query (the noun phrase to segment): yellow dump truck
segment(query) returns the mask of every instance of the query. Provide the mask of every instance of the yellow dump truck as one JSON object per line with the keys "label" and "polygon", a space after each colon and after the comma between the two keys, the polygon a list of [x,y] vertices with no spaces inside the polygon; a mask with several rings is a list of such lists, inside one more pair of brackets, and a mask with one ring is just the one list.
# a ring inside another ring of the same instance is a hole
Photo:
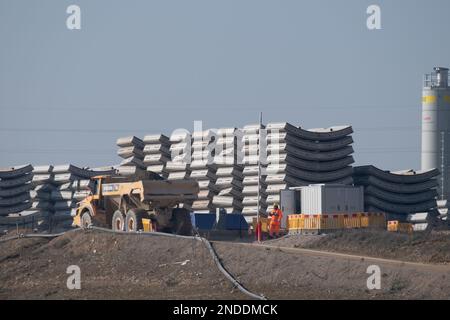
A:
{"label": "yellow dump truck", "polygon": [[198,182],[191,180],[169,181],[162,179],[142,179],[130,177],[114,176],[99,176],[92,178],[92,194],[88,196],[77,205],[76,214],[73,220],[73,225],[86,228],[91,225],[110,228],[115,231],[127,231],[131,232],[141,230],[151,221],[151,229],[162,232],[190,235],[192,231],[192,227],[189,210],[178,207],[181,203],[195,199],[199,192]]}

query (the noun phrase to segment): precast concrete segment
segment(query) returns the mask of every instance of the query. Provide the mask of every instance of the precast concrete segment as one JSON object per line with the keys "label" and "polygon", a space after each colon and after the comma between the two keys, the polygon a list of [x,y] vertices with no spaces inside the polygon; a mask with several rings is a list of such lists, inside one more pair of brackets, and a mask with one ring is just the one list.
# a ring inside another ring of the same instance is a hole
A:
{"label": "precast concrete segment", "polygon": [[430,200],[415,204],[401,204],[388,202],[370,195],[366,195],[364,201],[365,201],[365,205],[369,206],[373,206],[379,208],[388,213],[408,214],[411,213],[428,211],[436,208],[437,204],[436,205],[436,200]]}
{"label": "precast concrete segment", "polygon": [[[312,181],[304,180],[293,177],[287,174],[284,180],[284,181],[289,184],[289,185],[294,187],[301,186],[307,186],[311,184],[317,184],[317,182],[316,181]],[[330,180],[326,182],[329,184],[342,184],[349,185],[353,184],[353,178],[350,176],[344,178],[336,180]],[[266,180],[267,182],[267,177]]]}
{"label": "precast concrete segment", "polygon": [[386,181],[395,183],[404,184],[411,184],[424,182],[433,178],[439,175],[439,169],[433,169],[421,171],[405,170],[407,171],[391,172],[382,170],[371,165],[366,166],[360,166],[354,167],[354,175],[359,176],[373,176]]}
{"label": "precast concrete segment", "polygon": [[286,135],[284,140],[279,138],[280,135],[276,134],[274,135],[272,134],[267,137],[268,143],[277,143],[277,139],[279,143],[284,142],[288,144],[305,150],[316,151],[316,152],[321,151],[325,152],[330,151],[338,150],[352,144],[354,139],[350,136],[346,136],[341,138],[337,140],[316,142],[317,141],[304,140],[300,138],[287,134]]}
{"label": "precast concrete segment", "polygon": [[152,134],[144,136],[143,142],[147,145],[158,144],[170,145],[170,138],[162,134]]}
{"label": "precast concrete segment", "polygon": [[31,199],[30,194],[29,192],[26,192],[19,195],[17,195],[13,197],[4,198],[0,198],[0,207],[8,207],[17,205],[25,201],[27,201]]}
{"label": "precast concrete segment", "polygon": [[373,176],[358,176],[354,175],[353,178],[356,185],[360,185],[367,186],[372,185],[377,187],[383,190],[396,193],[409,194],[419,193],[437,187],[438,183],[436,179],[432,179],[423,182],[411,184],[400,184],[386,181]]}
{"label": "precast concrete segment", "polygon": [[12,213],[18,213],[26,210],[31,208],[32,207],[32,203],[30,202],[25,202],[20,204],[8,207],[0,207],[0,216],[6,216]]}
{"label": "precast concrete segment", "polygon": [[38,173],[40,174],[33,173],[32,182],[31,182],[33,186],[36,186],[49,183],[53,181],[54,177],[54,174],[52,173]]}
{"label": "precast concrete segment", "polygon": [[53,166],[51,165],[40,165],[36,166],[33,166],[33,174],[47,174],[52,172],[53,170]]}
{"label": "precast concrete segment", "polygon": [[128,147],[123,147],[119,148],[117,152],[118,156],[119,156],[125,159],[130,157],[135,156],[141,159],[145,158],[144,157],[144,153],[143,150],[135,146],[130,146]]}
{"label": "precast concrete segment", "polygon": [[136,166],[140,168],[145,170],[146,169],[146,165],[144,164],[143,160],[138,157],[134,156],[128,158],[123,160],[120,164],[120,166]]}
{"label": "precast concrete segment", "polygon": [[28,192],[33,189],[33,185],[29,183],[25,184],[16,187],[4,189],[0,189],[0,198],[5,197],[12,197]]}
{"label": "precast concrete segment", "polygon": [[80,168],[71,164],[65,164],[63,165],[58,165],[53,167],[53,173],[58,174],[65,174],[70,173],[75,175],[76,176],[84,178],[89,178],[100,175],[110,175],[115,173],[114,169],[110,167],[106,168],[102,168],[102,170],[98,170],[86,168]]}
{"label": "precast concrete segment", "polygon": [[267,160],[268,164],[277,163],[286,163],[300,169],[311,171],[322,172],[333,171],[344,168],[354,163],[353,156],[348,156],[341,159],[329,161],[311,161],[303,160],[294,156],[290,154],[280,154],[276,155],[268,155]]}
{"label": "precast concrete segment", "polygon": [[12,188],[18,187],[31,181],[33,177],[33,173],[29,173],[21,176],[8,179],[0,179],[0,187],[1,189]]}
{"label": "precast concrete segment", "polygon": [[143,162],[143,164],[148,166],[151,165],[156,165],[165,164],[170,161],[170,158],[163,154],[164,153],[160,153],[158,154],[147,154],[144,159]]}
{"label": "precast concrete segment", "polygon": [[14,226],[18,224],[21,225],[33,223],[37,223],[39,219],[45,218],[51,215],[51,213],[46,211],[34,210],[27,210],[23,211],[19,214],[10,214],[9,216],[5,217],[0,217],[0,225],[7,226]]}
{"label": "precast concrete segment", "polygon": [[353,147],[349,146],[343,148],[338,150],[333,151],[321,152],[313,152],[306,150],[300,149],[289,145],[285,144],[269,145],[267,147],[267,152],[269,156],[273,154],[279,154],[286,153],[295,157],[303,160],[316,161],[327,161],[338,160],[346,157],[350,155],[354,152]]}
{"label": "precast concrete segment", "polygon": [[287,132],[306,140],[319,141],[327,141],[340,139],[353,133],[353,130],[351,126],[339,126],[327,128],[318,128],[306,130],[299,127],[296,127],[288,123],[284,122],[285,123],[271,123],[267,124],[266,128],[268,133],[277,132]]}
{"label": "precast concrete segment", "polygon": [[0,168],[0,179],[11,179],[18,178],[33,171],[33,166],[30,164],[26,165],[18,166],[7,168]]}
{"label": "precast concrete segment", "polygon": [[372,185],[370,185],[366,187],[365,186],[364,191],[366,195],[373,196],[382,200],[387,201],[392,203],[405,204],[415,204],[425,202],[436,199],[437,193],[436,189],[431,189],[417,193],[409,194],[389,192],[383,190],[376,187]]}
{"label": "precast concrete segment", "polygon": [[143,152],[145,155],[154,154],[162,154],[169,158],[171,153],[170,150],[170,145],[158,144],[148,144],[144,146]]}
{"label": "precast concrete segment", "polygon": [[117,138],[116,145],[120,147],[126,147],[135,146],[141,149],[145,148],[144,147],[144,142],[140,139],[134,136],[131,136],[127,137]]}
{"label": "precast concrete segment", "polygon": [[324,183],[330,181],[334,181],[346,178],[351,176],[353,171],[353,167],[347,167],[339,170],[326,172],[319,172],[309,171],[297,169],[293,167],[286,167],[286,173],[297,179],[315,182],[316,183]]}

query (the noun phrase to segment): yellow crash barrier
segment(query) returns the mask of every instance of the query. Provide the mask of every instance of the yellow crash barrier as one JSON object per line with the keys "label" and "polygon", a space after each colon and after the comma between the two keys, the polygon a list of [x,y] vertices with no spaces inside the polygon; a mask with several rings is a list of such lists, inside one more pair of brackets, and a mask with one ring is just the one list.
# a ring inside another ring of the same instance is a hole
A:
{"label": "yellow crash barrier", "polygon": [[388,221],[387,228],[388,231],[391,232],[407,233],[411,233],[414,231],[413,226],[411,223],[402,223],[398,221]]}
{"label": "yellow crash barrier", "polygon": [[386,224],[385,215],[382,213],[359,213],[355,214],[345,214],[323,215],[310,215],[304,214],[288,215],[287,228],[289,233],[293,234],[311,232],[317,232],[329,230],[353,229],[362,228],[385,228]]}

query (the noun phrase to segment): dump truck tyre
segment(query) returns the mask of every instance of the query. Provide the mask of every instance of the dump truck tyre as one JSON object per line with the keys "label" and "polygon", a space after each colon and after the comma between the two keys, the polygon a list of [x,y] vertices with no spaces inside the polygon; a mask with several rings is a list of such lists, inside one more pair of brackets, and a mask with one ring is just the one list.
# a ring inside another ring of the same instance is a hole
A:
{"label": "dump truck tyre", "polygon": [[136,209],[132,209],[127,212],[126,216],[125,227],[127,232],[136,232],[140,230],[143,230],[143,226],[142,219],[146,216],[146,212],[143,210]]}
{"label": "dump truck tyre", "polygon": [[84,211],[86,212],[82,213],[80,221],[81,226],[83,229],[87,229],[90,226],[94,224],[92,222],[93,220],[89,212],[90,211]]}
{"label": "dump truck tyre", "polygon": [[190,213],[188,210],[181,208],[175,208],[172,213],[173,225],[173,232],[178,235],[184,235],[191,236],[193,232],[192,231],[192,225],[191,220]]}
{"label": "dump truck tyre", "polygon": [[125,231],[125,219],[121,211],[115,211],[112,218],[112,230],[115,231]]}

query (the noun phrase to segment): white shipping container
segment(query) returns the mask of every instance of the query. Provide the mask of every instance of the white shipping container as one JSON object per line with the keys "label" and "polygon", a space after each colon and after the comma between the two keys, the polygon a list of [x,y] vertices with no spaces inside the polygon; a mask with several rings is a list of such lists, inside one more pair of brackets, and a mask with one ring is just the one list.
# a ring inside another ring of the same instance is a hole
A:
{"label": "white shipping container", "polygon": [[301,187],[301,214],[348,214],[364,212],[364,202],[363,187],[356,187],[344,185],[326,184],[319,184]]}

